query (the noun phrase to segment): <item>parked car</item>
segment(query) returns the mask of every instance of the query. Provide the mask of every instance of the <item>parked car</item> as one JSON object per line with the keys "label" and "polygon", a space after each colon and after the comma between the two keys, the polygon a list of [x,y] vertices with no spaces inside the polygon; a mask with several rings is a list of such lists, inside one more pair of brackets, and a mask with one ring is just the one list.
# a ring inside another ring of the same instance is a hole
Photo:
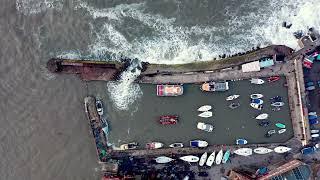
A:
{"label": "parked car", "polygon": [[316,150],[317,149],[313,146],[309,147],[306,147],[301,150],[301,153],[305,155],[314,153]]}

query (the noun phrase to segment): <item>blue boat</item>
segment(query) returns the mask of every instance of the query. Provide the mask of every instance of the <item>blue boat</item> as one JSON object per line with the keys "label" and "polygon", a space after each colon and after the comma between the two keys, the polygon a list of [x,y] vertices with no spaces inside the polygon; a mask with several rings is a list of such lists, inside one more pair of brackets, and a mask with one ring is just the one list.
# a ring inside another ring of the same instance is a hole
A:
{"label": "blue boat", "polygon": [[237,145],[243,145],[247,144],[247,140],[243,139],[237,139],[236,142]]}
{"label": "blue boat", "polygon": [[263,100],[259,99],[251,99],[251,103],[256,103],[254,104],[262,105],[263,104]]}
{"label": "blue boat", "polygon": [[204,147],[208,146],[208,143],[206,141],[198,140],[193,140],[191,141],[190,142],[190,146],[193,147]]}

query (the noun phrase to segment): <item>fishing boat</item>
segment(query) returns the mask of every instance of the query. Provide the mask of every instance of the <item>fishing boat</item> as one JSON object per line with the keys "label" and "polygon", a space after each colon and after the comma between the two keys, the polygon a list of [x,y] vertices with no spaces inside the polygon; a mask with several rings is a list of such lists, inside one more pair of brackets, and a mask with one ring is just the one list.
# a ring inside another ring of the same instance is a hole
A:
{"label": "fishing boat", "polygon": [[269,83],[270,82],[274,82],[280,80],[280,76],[272,76],[267,79]]}
{"label": "fishing boat", "polygon": [[312,134],[317,133],[319,133],[319,130],[316,130],[315,129],[311,130],[311,132]]}
{"label": "fishing boat", "polygon": [[284,102],[275,102],[271,104],[271,106],[280,107],[284,105]]}
{"label": "fishing boat", "polygon": [[101,100],[97,100],[96,103],[96,107],[98,115],[102,116],[103,114],[103,105]]}
{"label": "fishing boat", "polygon": [[177,124],[178,120],[178,116],[176,115],[162,115],[164,116],[160,116],[159,123],[163,125],[172,125]]}
{"label": "fishing boat", "polygon": [[240,97],[240,95],[234,94],[236,95],[231,95],[226,98],[227,101],[231,101],[236,99]]}
{"label": "fishing boat", "polygon": [[191,141],[190,142],[190,146],[193,147],[199,147],[200,148],[209,146],[207,145],[209,144],[205,141],[201,140],[193,140]]}
{"label": "fishing boat", "polygon": [[183,143],[172,143],[174,144],[170,144],[169,147],[174,148],[182,148],[184,146]]}
{"label": "fishing boat", "polygon": [[200,158],[199,165],[199,166],[203,166],[205,163],[207,159],[207,152],[205,152],[205,154],[204,152]]}
{"label": "fishing boat", "polygon": [[277,131],[279,132],[277,133],[281,134],[285,132],[287,130],[285,129],[281,129]]}
{"label": "fishing boat", "polygon": [[270,116],[266,113],[261,113],[263,114],[259,114],[255,119],[261,120],[266,119]]}
{"label": "fishing boat", "polygon": [[221,149],[216,156],[215,162],[218,166],[221,162],[223,157],[223,150]]}
{"label": "fishing boat", "polygon": [[285,128],[286,126],[284,124],[280,123],[276,123],[275,126],[279,128]]}
{"label": "fishing boat", "polygon": [[138,147],[138,143],[136,142],[133,142],[129,143],[120,145],[120,150],[125,150],[136,149]]}
{"label": "fishing boat", "polygon": [[155,159],[157,163],[161,164],[168,163],[174,160],[175,159],[173,159],[169,157],[163,156],[159,156],[161,157],[158,157]]}
{"label": "fishing boat", "polygon": [[187,162],[198,162],[199,161],[199,157],[191,155],[187,155],[187,156],[180,157],[179,159],[180,159]]}
{"label": "fishing boat", "polygon": [[146,145],[146,149],[158,149],[163,147],[165,145],[163,143],[157,142],[150,142],[152,143],[147,143]]}
{"label": "fishing boat", "polygon": [[207,124],[202,122],[198,122],[197,127],[198,129],[208,132],[212,132],[214,128],[214,126],[210,124]]}
{"label": "fishing boat", "polygon": [[251,103],[253,103],[261,105],[263,104],[263,100],[259,99],[251,99]]}
{"label": "fishing boat", "polygon": [[266,127],[271,123],[267,120],[263,120],[259,122],[259,124],[258,122],[259,126]]}
{"label": "fishing boat", "polygon": [[263,105],[258,104],[254,103],[250,103],[250,106],[255,109],[260,110],[263,108]]}
{"label": "fishing boat", "polygon": [[291,148],[284,146],[279,146],[275,148],[274,147],[274,151],[277,153],[283,153],[287,152],[291,150]]}
{"label": "fishing boat", "polygon": [[258,99],[263,98],[263,94],[251,94],[250,97],[252,99]]}
{"label": "fishing boat", "polygon": [[319,134],[311,134],[312,139],[313,138],[315,138],[319,137]]}
{"label": "fishing boat", "polygon": [[253,151],[257,154],[265,154],[269,153],[273,151],[274,150],[263,147],[257,147],[259,148],[255,148]]}
{"label": "fishing boat", "polygon": [[157,96],[178,96],[183,94],[183,86],[181,85],[157,85]]}
{"label": "fishing boat", "polygon": [[240,103],[231,103],[229,106],[229,108],[234,109],[238,108],[239,106],[240,108]]}
{"label": "fishing boat", "polygon": [[264,84],[265,81],[261,79],[257,78],[253,78],[249,81],[253,84],[255,84],[259,85]]}
{"label": "fishing boat", "polygon": [[210,105],[204,105],[200,107],[199,106],[198,111],[203,112],[208,111],[212,109],[212,106]]}
{"label": "fishing boat", "polygon": [[212,166],[213,162],[214,164],[215,156],[215,151],[211,153],[208,158],[206,162],[207,167],[208,166]]}
{"label": "fishing boat", "polygon": [[201,117],[206,118],[212,117],[213,113],[210,111],[206,111],[201,113],[197,116]]}
{"label": "fishing boat", "polygon": [[223,157],[222,162],[224,164],[227,162],[230,156],[230,150],[228,149],[225,153]]}
{"label": "fishing boat", "polygon": [[202,84],[201,89],[203,91],[211,92],[218,91],[225,91],[229,90],[229,86],[228,82],[216,82],[210,81],[212,82],[204,83]]}
{"label": "fishing boat", "polygon": [[234,153],[238,155],[244,156],[248,156],[252,155],[252,149],[250,148],[241,148],[234,151]]}
{"label": "fishing boat", "polygon": [[247,140],[243,139],[237,139],[236,142],[237,145],[243,145],[247,144]]}

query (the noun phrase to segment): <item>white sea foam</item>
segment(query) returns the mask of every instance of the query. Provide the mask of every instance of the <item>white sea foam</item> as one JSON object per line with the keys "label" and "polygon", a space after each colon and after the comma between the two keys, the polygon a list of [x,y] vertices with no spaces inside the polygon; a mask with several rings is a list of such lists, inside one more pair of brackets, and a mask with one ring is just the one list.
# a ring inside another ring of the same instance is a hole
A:
{"label": "white sea foam", "polygon": [[20,12],[26,15],[37,14],[45,11],[49,9],[52,9],[61,10],[63,6],[63,1],[61,0],[16,0],[16,9]]}

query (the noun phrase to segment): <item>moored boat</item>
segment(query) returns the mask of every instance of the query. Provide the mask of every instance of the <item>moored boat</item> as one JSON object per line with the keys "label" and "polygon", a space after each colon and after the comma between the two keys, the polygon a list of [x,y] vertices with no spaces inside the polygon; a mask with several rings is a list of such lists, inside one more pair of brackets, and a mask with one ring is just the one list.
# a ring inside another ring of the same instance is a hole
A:
{"label": "moored boat", "polygon": [[267,120],[263,120],[259,122],[259,124],[258,122],[259,126],[266,127],[271,123]]}
{"label": "moored boat", "polygon": [[255,84],[260,85],[264,83],[265,81],[261,79],[257,78],[253,78],[249,81],[253,84]]}
{"label": "moored boat", "polygon": [[214,164],[215,156],[215,151],[211,153],[208,158],[206,162],[207,167],[208,166],[212,166],[213,162]]}
{"label": "moored boat", "polygon": [[271,98],[270,99],[272,103],[277,102],[281,102],[282,101],[282,97],[280,96],[275,96]]}
{"label": "moored boat", "polygon": [[312,139],[313,138],[315,138],[319,137],[319,134],[311,134]]}
{"label": "moored boat", "polygon": [[165,145],[163,143],[157,142],[150,142],[152,143],[147,143],[146,145],[146,149],[158,149],[163,147]]}
{"label": "moored boat", "polygon": [[222,161],[223,164],[225,164],[228,160],[230,156],[230,150],[228,149],[224,154]]}
{"label": "moored boat", "polygon": [[277,133],[281,134],[285,132],[287,130],[285,129],[281,129],[277,131],[279,132]]}
{"label": "moored boat", "polygon": [[250,97],[252,99],[259,99],[263,98],[263,94],[251,94]]}
{"label": "moored boat", "polygon": [[247,144],[247,140],[243,139],[237,139],[236,142],[237,145],[243,145]]}
{"label": "moored boat", "polygon": [[179,159],[180,159],[187,162],[198,162],[199,161],[199,157],[191,155],[187,155],[187,156],[180,157]]}
{"label": "moored boat", "polygon": [[287,152],[291,150],[291,148],[284,146],[279,146],[275,148],[274,147],[274,151],[277,153],[283,153]]}
{"label": "moored boat", "polygon": [[96,100],[96,107],[98,115],[102,116],[103,114],[103,105],[101,100]]}
{"label": "moored boat", "polygon": [[161,157],[158,157],[155,159],[157,163],[163,164],[164,163],[168,163],[174,160],[175,159],[173,159],[169,157],[163,156],[159,156]]}
{"label": "moored boat", "polygon": [[183,143],[172,143],[174,144],[170,144],[169,147],[174,148],[182,148],[184,146]]}
{"label": "moored boat", "polygon": [[248,156],[252,155],[252,149],[250,148],[240,148],[234,151],[234,153],[238,155],[244,156]]}
{"label": "moored boat", "polygon": [[257,147],[259,148],[255,148],[253,151],[257,154],[265,154],[269,153],[273,151],[274,150],[263,147]]}
{"label": "moored boat", "polygon": [[178,96],[183,94],[183,86],[181,85],[157,85],[157,96]]}
{"label": "moored boat", "polygon": [[138,143],[136,142],[133,142],[129,143],[120,145],[120,150],[125,150],[136,149],[138,147]]}
{"label": "moored boat", "polygon": [[311,130],[312,135],[314,133],[319,133],[319,130],[316,130],[315,129]]}
{"label": "moored boat", "polygon": [[271,104],[271,106],[278,107],[280,107],[284,105],[284,102],[275,102]]}
{"label": "moored boat", "polygon": [[201,117],[206,118],[212,117],[212,114],[214,114],[210,111],[206,111],[201,113],[197,116]]}
{"label": "moored boat", "polygon": [[207,159],[207,152],[205,152],[205,154],[204,152],[200,158],[199,162],[199,166],[203,166],[205,163]]}
{"label": "moored boat", "polygon": [[280,123],[276,123],[275,126],[279,128],[285,128],[286,126],[284,124]]}
{"label": "moored boat", "polygon": [[212,109],[212,106],[210,105],[204,105],[200,107],[197,109],[197,110],[201,112],[203,112],[208,111]]}
{"label": "moored boat", "polygon": [[236,99],[240,97],[240,95],[234,94],[236,95],[231,95],[226,98],[227,101],[231,101]]}
{"label": "moored boat", "polygon": [[216,163],[218,166],[221,162],[223,157],[223,150],[221,149],[216,156],[215,164]]}
{"label": "moored boat", "polygon": [[210,124],[207,124],[202,122],[198,122],[197,127],[198,129],[208,132],[212,132],[214,128],[214,126]]}
{"label": "moored boat", "polygon": [[269,130],[265,135],[267,137],[271,137],[271,135],[276,133],[276,130],[272,129],[273,130]]}
{"label": "moored boat", "polygon": [[250,106],[255,109],[260,110],[263,108],[263,105],[258,104],[254,103],[250,103]]}
{"label": "moored boat", "polygon": [[209,144],[205,141],[201,140],[194,140],[190,141],[190,146],[193,147],[198,147],[202,148],[203,147],[207,147],[208,145]]}
{"label": "moored boat", "polygon": [[261,113],[263,114],[259,114],[258,117],[257,115],[255,119],[261,120],[266,119],[270,116],[266,113]]}
{"label": "moored boat", "polygon": [[159,119],[160,124],[165,125],[170,125],[177,124],[178,120],[178,116],[176,115],[162,115],[164,116],[160,116],[160,121]]}
{"label": "moored boat", "polygon": [[280,76],[272,76],[268,78],[268,82],[274,82],[280,80]]}
{"label": "moored boat", "polygon": [[218,91],[225,91],[229,90],[229,86],[228,82],[216,82],[210,81],[212,82],[204,83],[202,84],[201,89],[203,91],[211,92]]}
{"label": "moored boat", "polygon": [[240,108],[240,103],[231,103],[229,106],[229,108],[234,109],[238,108],[239,106]]}
{"label": "moored boat", "polygon": [[264,101],[261,99],[251,99],[251,103],[253,103],[257,104],[262,105]]}

